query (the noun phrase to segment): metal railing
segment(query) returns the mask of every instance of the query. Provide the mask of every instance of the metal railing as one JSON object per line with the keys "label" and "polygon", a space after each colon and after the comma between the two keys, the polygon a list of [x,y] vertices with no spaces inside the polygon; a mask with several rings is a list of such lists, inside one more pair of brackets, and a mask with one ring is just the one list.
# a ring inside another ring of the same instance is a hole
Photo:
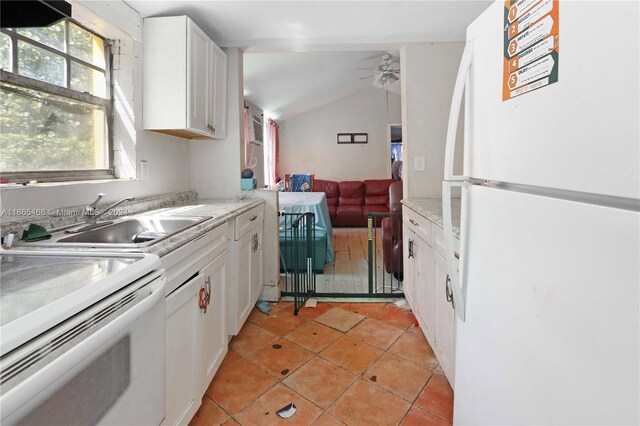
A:
{"label": "metal railing", "polygon": [[402,287],[403,273],[402,213],[369,213],[367,217],[368,263],[368,292],[370,296],[400,297],[404,296]]}
{"label": "metal railing", "polygon": [[280,266],[281,280],[283,284],[282,296],[294,297],[294,314],[297,315],[300,309],[309,297],[313,296],[316,288],[315,253],[314,243],[316,234],[315,223],[315,214],[310,212],[302,213],[288,213],[280,212]]}

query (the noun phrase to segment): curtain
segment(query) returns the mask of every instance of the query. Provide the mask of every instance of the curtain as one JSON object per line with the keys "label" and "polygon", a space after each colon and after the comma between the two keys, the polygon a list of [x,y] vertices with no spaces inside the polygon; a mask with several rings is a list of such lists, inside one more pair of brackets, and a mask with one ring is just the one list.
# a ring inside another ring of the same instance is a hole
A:
{"label": "curtain", "polygon": [[279,165],[278,167],[279,159],[279,126],[272,119],[268,119],[265,124],[266,125],[264,146],[265,164],[264,170],[265,176],[265,183],[271,188],[275,187],[278,180]]}

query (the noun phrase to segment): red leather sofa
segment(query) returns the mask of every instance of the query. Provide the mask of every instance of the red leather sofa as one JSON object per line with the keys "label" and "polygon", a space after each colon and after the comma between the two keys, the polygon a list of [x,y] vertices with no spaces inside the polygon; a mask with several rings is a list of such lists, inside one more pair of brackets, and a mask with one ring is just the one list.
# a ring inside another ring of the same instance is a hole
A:
{"label": "red leather sofa", "polygon": [[[402,206],[401,201],[403,197],[403,191],[402,182],[395,182],[389,187],[390,207],[390,212],[397,214],[384,218],[382,224],[383,259],[386,272],[403,274],[403,251],[402,212]],[[397,278],[401,279],[401,275]]]}
{"label": "red leather sofa", "polygon": [[[389,213],[389,186],[395,181],[391,179],[354,181],[343,181],[339,182],[319,179],[315,179],[312,189],[313,192],[322,192],[326,194],[331,223],[335,227],[367,227],[367,213],[376,212]],[[375,221],[380,225],[382,216]]]}

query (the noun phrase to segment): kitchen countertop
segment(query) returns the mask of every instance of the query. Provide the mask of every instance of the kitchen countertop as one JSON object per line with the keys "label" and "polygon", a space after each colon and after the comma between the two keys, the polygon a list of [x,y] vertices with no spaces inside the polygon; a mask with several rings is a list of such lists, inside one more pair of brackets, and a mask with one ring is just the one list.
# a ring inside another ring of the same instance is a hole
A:
{"label": "kitchen countertop", "polygon": [[156,254],[161,257],[166,254],[184,245],[229,220],[230,219],[264,203],[264,200],[258,199],[244,198],[246,199],[198,199],[182,206],[177,207],[165,208],[144,213],[141,215],[155,215],[160,214],[164,216],[211,216],[212,218],[177,234],[172,237],[145,248],[144,252]]}
{"label": "kitchen countertop", "polygon": [[[402,199],[402,204],[441,228],[444,228],[442,205],[442,199],[438,198],[411,197]],[[460,216],[461,202],[459,198],[452,198],[452,211],[453,235],[459,238],[460,234]]]}

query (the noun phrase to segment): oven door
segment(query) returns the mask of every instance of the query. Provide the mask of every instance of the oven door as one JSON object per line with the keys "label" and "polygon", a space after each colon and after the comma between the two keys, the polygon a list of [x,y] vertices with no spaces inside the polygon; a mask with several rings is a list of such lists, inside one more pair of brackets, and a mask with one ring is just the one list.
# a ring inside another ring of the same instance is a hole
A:
{"label": "oven door", "polygon": [[148,275],[83,311],[28,343],[5,355],[0,361],[0,384],[3,390],[0,400],[1,424],[46,424],[82,425],[97,424],[160,424],[164,417],[164,390],[165,386],[164,353],[164,285],[166,280],[162,270]]}

